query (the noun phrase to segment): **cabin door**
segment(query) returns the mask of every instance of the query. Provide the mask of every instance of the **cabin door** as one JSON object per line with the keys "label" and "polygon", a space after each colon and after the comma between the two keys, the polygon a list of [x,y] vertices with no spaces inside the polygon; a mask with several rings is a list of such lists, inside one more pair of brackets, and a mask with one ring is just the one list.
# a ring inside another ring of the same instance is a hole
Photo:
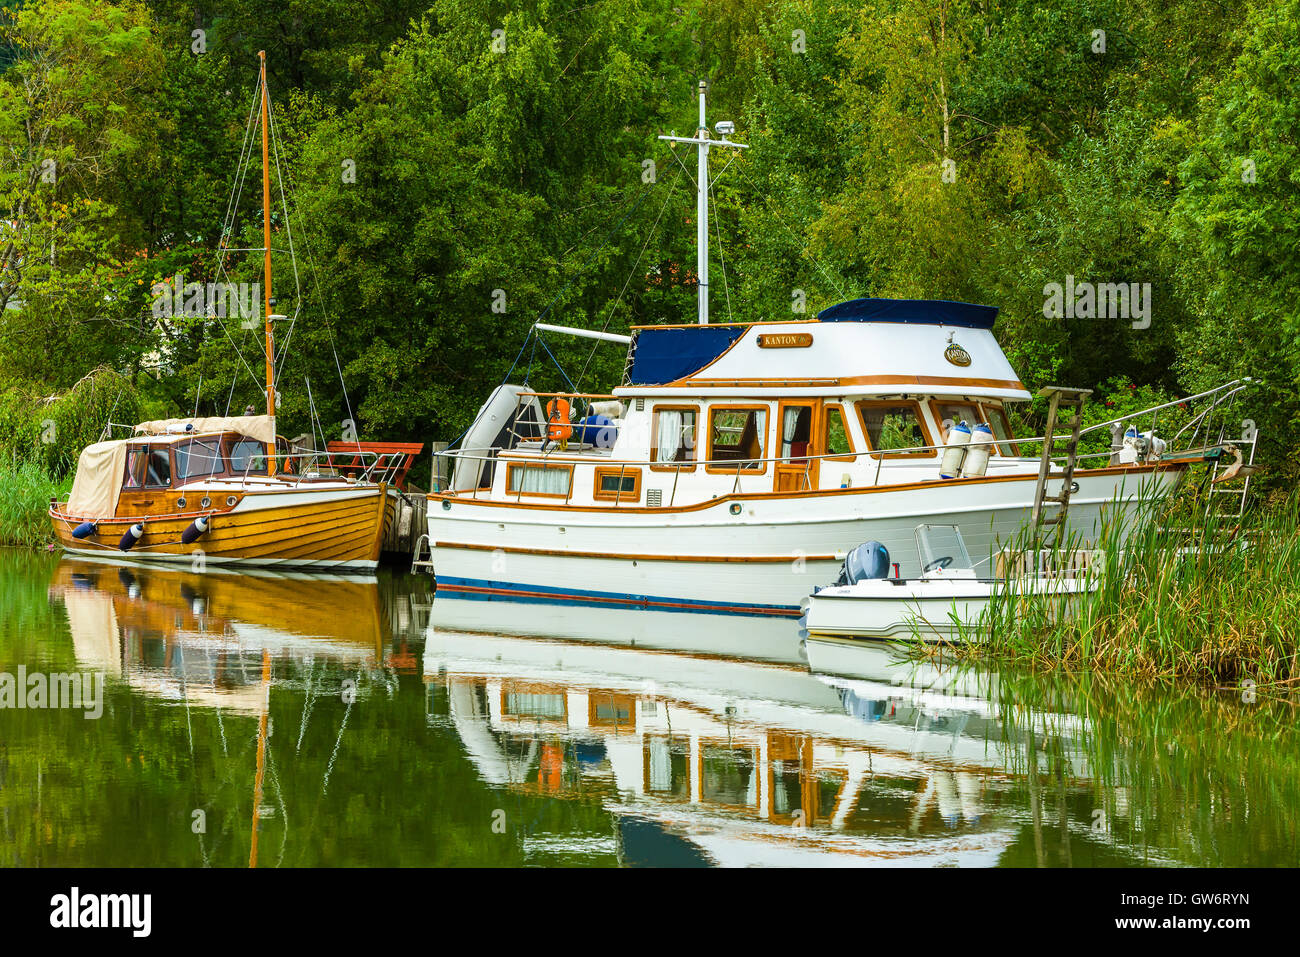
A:
{"label": "cabin door", "polygon": [[812,438],[817,434],[818,402],[781,402],[778,417],[778,448],[774,489],[777,493],[813,490],[818,487],[818,459],[811,457],[819,454]]}

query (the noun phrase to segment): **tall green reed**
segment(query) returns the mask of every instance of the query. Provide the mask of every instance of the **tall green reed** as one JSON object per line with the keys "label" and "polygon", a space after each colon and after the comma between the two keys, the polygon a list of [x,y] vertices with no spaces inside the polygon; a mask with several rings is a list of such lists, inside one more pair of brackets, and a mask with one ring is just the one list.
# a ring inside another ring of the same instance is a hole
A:
{"label": "tall green reed", "polygon": [[1143,677],[1192,678],[1229,684],[1249,679],[1262,684],[1300,680],[1300,493],[1242,520],[1223,518],[1205,507],[1206,489],[1193,489],[1165,501],[1143,490],[1127,502],[1115,501],[1104,511],[1098,533],[1090,546],[1075,532],[1053,547],[1039,552],[1033,530],[1024,527],[1006,551],[1025,557],[1031,570],[1040,564],[1049,574],[1087,557],[1077,576],[1085,585],[1081,595],[1043,599],[1027,579],[1007,576],[980,621],[962,624],[960,655],[1018,660],[1039,667],[1075,669],[1094,668]]}

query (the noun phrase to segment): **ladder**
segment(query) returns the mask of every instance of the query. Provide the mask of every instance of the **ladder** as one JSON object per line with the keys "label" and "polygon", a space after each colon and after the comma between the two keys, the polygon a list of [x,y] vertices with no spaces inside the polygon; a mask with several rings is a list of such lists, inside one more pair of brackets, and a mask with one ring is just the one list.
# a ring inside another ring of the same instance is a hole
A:
{"label": "ladder", "polygon": [[[1038,397],[1049,399],[1049,407],[1031,520],[1037,548],[1043,548],[1044,527],[1049,525],[1054,547],[1061,543],[1071,495],[1082,421],[1082,407],[1092,390],[1048,387],[1038,391]],[[1053,470],[1056,442],[1064,440],[1064,466],[1058,471]],[[1052,496],[1047,495],[1047,483],[1060,479],[1063,483],[1060,495]],[[1064,413],[1071,413],[1064,424],[1070,429],[1068,438],[1055,434]],[[1049,508],[1055,513],[1048,515]]]}
{"label": "ladder", "polygon": [[[1254,470],[1258,433],[1253,428],[1247,438],[1225,440],[1242,456],[1242,465],[1235,475],[1241,479],[1240,487],[1219,487],[1220,482],[1232,482],[1234,477],[1224,474],[1237,463],[1226,464],[1221,456],[1214,460],[1206,503],[1206,512],[1219,520],[1240,522],[1246,512],[1251,484],[1251,474]],[[1215,511],[1216,499],[1221,496],[1229,497],[1223,508]],[[1221,434],[1220,441],[1224,441]]]}
{"label": "ladder", "polygon": [[410,570],[411,575],[419,572],[428,573],[433,573],[433,563],[430,539],[427,533],[419,536],[414,545]]}

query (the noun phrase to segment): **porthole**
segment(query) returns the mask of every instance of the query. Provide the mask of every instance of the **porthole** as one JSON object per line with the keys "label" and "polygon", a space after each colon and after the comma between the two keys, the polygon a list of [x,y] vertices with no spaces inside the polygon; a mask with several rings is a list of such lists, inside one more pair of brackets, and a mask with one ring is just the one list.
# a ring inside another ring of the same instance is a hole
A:
{"label": "porthole", "polygon": [[205,496],[200,502],[200,507],[205,509],[211,506],[211,501],[209,497]]}
{"label": "porthole", "polygon": [[729,510],[732,515],[740,515],[742,508],[741,503],[731,503]]}
{"label": "porthole", "polygon": [[184,510],[186,506],[187,502],[186,498],[182,496],[176,500],[176,506],[178,510]]}
{"label": "porthole", "polygon": [[229,507],[233,507],[237,503],[238,499],[235,495],[231,495],[226,497],[226,505]]}

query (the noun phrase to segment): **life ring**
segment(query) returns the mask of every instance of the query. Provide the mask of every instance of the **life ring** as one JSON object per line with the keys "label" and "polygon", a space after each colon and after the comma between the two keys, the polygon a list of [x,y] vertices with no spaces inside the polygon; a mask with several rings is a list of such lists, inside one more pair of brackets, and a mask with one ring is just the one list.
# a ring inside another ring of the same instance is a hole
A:
{"label": "life ring", "polygon": [[574,429],[570,423],[571,409],[568,401],[561,398],[554,398],[547,405],[547,428],[546,433],[548,441],[557,442],[568,441]]}

